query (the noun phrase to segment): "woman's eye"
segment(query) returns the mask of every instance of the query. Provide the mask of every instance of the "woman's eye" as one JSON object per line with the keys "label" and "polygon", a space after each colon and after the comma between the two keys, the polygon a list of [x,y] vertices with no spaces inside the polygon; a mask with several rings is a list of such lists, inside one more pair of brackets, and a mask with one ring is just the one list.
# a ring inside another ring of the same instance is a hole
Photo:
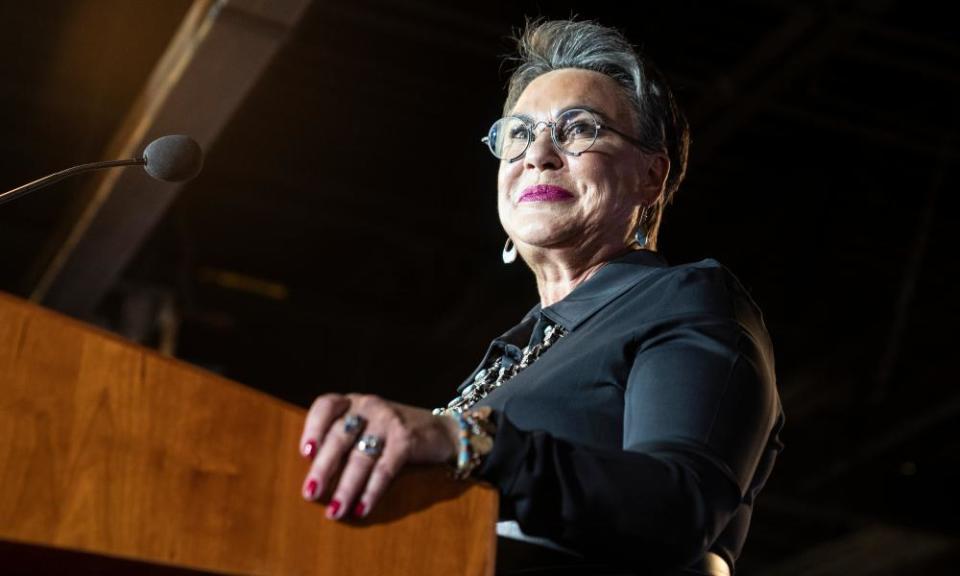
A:
{"label": "woman's eye", "polygon": [[592,125],[582,121],[574,121],[564,126],[562,133],[564,140],[574,138],[585,138],[592,137],[594,129]]}
{"label": "woman's eye", "polygon": [[507,137],[513,140],[524,140],[528,139],[529,133],[529,128],[522,125],[512,127],[508,132]]}

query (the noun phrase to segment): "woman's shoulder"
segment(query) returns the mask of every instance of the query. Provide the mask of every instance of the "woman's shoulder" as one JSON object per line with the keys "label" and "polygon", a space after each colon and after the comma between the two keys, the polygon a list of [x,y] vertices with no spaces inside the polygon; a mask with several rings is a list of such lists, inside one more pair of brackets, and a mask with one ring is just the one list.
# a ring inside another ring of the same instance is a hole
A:
{"label": "woman's shoulder", "polygon": [[646,303],[655,302],[661,314],[681,315],[688,314],[705,314],[721,316],[740,316],[747,312],[759,314],[759,308],[739,278],[728,268],[715,259],[709,258],[698,261],[682,264],[658,266],[646,275],[646,281],[638,283],[633,291],[633,298],[642,300]]}

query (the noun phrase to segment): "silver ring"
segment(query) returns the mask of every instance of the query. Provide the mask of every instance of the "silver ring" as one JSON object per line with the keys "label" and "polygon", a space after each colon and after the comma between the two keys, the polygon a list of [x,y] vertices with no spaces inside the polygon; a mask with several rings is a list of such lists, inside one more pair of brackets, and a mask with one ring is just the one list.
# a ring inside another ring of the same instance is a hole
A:
{"label": "silver ring", "polygon": [[384,445],[384,440],[383,438],[368,434],[361,437],[356,446],[359,451],[372,458],[376,458],[382,453]]}
{"label": "silver ring", "polygon": [[360,431],[365,426],[367,421],[364,417],[357,414],[350,414],[345,418],[343,428],[344,433],[351,436]]}

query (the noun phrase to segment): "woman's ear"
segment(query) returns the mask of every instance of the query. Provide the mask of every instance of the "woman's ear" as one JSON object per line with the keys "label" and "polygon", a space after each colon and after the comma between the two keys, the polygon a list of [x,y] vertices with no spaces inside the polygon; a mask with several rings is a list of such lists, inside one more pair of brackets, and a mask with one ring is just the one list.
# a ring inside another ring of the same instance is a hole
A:
{"label": "woman's ear", "polygon": [[640,164],[645,167],[641,176],[641,188],[643,193],[645,205],[651,204],[657,200],[664,191],[670,168],[670,161],[667,155],[662,153],[644,153],[646,161]]}

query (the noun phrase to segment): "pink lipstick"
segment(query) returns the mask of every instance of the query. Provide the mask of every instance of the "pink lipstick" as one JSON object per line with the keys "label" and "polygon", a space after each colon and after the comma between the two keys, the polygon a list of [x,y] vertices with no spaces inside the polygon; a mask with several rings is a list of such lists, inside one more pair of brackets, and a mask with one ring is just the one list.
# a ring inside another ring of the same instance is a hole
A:
{"label": "pink lipstick", "polygon": [[521,193],[518,202],[553,202],[569,200],[575,196],[572,193],[562,187],[551,185],[536,185],[525,188]]}

